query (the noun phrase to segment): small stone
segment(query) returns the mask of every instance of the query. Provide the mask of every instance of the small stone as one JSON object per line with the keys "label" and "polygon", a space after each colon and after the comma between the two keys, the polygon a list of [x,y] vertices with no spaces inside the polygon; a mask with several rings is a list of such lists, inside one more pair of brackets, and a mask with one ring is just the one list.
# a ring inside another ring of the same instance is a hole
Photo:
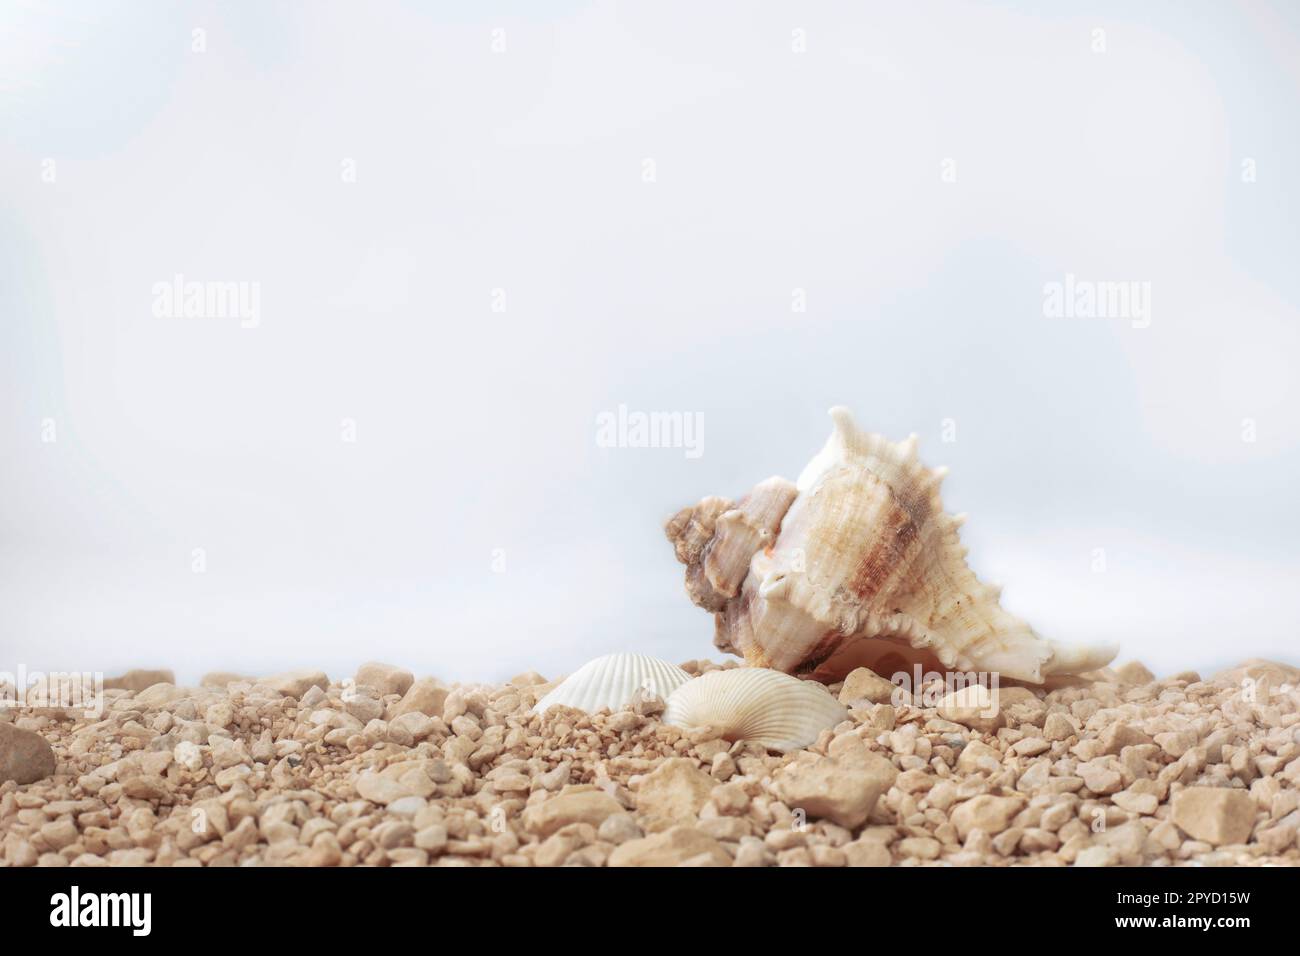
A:
{"label": "small stone", "polygon": [[405,692],[401,700],[394,705],[390,717],[390,721],[404,714],[416,712],[432,717],[442,715],[446,700],[450,692],[448,688],[444,687],[434,678],[426,677],[414,681]]}
{"label": "small stone", "polygon": [[437,761],[405,761],[393,764],[378,773],[371,771],[361,773],[356,780],[356,791],[360,796],[377,804],[386,805],[410,796],[429,798],[436,788],[436,781],[431,777]]}
{"label": "small stone", "polygon": [[46,823],[38,830],[41,836],[51,848],[58,851],[74,843],[78,837],[78,831],[72,820],[64,818]]}
{"label": "small stone", "polygon": [[156,801],[162,800],[169,792],[166,783],[160,776],[149,774],[142,774],[126,781],[122,786],[122,791],[124,795],[133,799]]}
{"label": "small stone", "polygon": [[1050,742],[1040,737],[1026,737],[1015,743],[1011,748],[1011,752],[1017,756],[1028,757],[1036,756],[1051,749]]}
{"label": "small stone", "polygon": [[558,794],[543,802],[529,806],[523,813],[523,823],[526,830],[545,838],[561,828],[576,823],[585,823],[598,828],[608,816],[618,813],[625,813],[624,809],[615,799],[596,787],[580,785],[566,788]]}
{"label": "small stone", "polygon": [[517,687],[528,687],[547,683],[546,678],[535,671],[527,671],[513,677],[507,682],[511,685]]}
{"label": "small stone", "polygon": [[189,692],[168,682],[158,682],[134,694],[135,703],[147,709],[161,709],[187,696]]}
{"label": "small stone", "polygon": [[237,673],[224,671],[205,672],[200,681],[200,686],[224,690],[229,684],[239,682],[254,682],[254,679]]}
{"label": "small stone", "polygon": [[809,852],[812,858],[813,865],[819,867],[842,867],[847,865],[847,856],[841,849],[823,844],[817,844],[809,847]]}
{"label": "small stone", "polygon": [[736,773],[736,763],[729,753],[722,752],[714,755],[711,765],[710,773],[717,781],[724,782],[731,778]]}
{"label": "small stone", "polygon": [[801,830],[787,829],[775,829],[769,831],[764,838],[765,845],[772,850],[779,852],[806,845],[809,836]]}
{"label": "small stone", "polygon": [[166,669],[133,669],[118,677],[104,679],[103,685],[105,689],[124,689],[134,694],[138,693],[156,684],[163,683],[175,685],[175,677],[173,671]]}
{"label": "small stone", "polygon": [[303,698],[313,686],[323,689],[329,689],[329,680],[324,671],[305,669],[286,672],[263,679],[261,682],[286,697]]}
{"label": "small stone", "polygon": [[891,865],[892,859],[891,853],[885,844],[878,840],[870,839],[859,839],[842,847],[847,859],[847,865],[851,867],[887,867]]}
{"label": "small stone", "polygon": [[1047,760],[1039,760],[1030,764],[1021,775],[1016,783],[1015,789],[1020,792],[1032,794],[1046,787],[1050,781],[1051,765]]}
{"label": "small stone", "polygon": [[994,748],[977,739],[966,744],[962,749],[957,761],[958,770],[967,773],[983,772],[994,773],[1000,771],[1002,764],[1002,754]]}
{"label": "small stone", "polygon": [[823,817],[850,829],[855,829],[865,822],[880,795],[892,786],[898,772],[891,762],[878,754],[861,749],[836,758],[829,757],[806,760],[800,758],[782,768],[773,778],[773,788],[782,801],[792,809],[801,808],[811,817]]}
{"label": "small stone", "polygon": [[1173,796],[1172,821],[1192,838],[1216,846],[1247,843],[1254,826],[1257,806],[1247,790],[1218,787],[1194,786],[1181,789]]}
{"label": "small stone", "polygon": [[840,702],[847,705],[855,702],[866,701],[875,704],[889,704],[896,687],[893,683],[865,667],[854,669],[845,679],[838,697]]}
{"label": "small stone", "polygon": [[1129,661],[1115,669],[1116,676],[1123,685],[1146,685],[1156,680],[1155,675],[1139,661]]}
{"label": "small stone", "polygon": [[507,772],[494,775],[491,782],[493,790],[500,794],[518,793],[527,794],[531,787],[531,780],[520,772]]}
{"label": "small stone", "polygon": [[429,803],[425,797],[412,795],[398,798],[387,804],[387,812],[395,816],[412,818]]}
{"label": "small stone", "polygon": [[745,813],[749,806],[751,799],[743,784],[736,782],[718,785],[712,789],[710,796],[710,801],[717,809],[719,813],[730,815],[739,815]]}
{"label": "small stone", "polygon": [[415,846],[426,851],[431,854],[440,852],[446,847],[449,837],[446,827],[440,824],[432,824],[416,832],[414,839]]}
{"label": "small stone", "polygon": [[961,841],[965,841],[971,832],[977,829],[991,836],[998,834],[1007,828],[1015,816],[1026,804],[1022,797],[1002,797],[984,794],[965,801],[953,808],[948,818],[956,828]]}
{"label": "small stone", "polygon": [[900,841],[898,849],[901,855],[905,857],[926,860],[934,860],[940,856],[941,848],[939,841],[932,838],[920,837],[911,837]]}
{"label": "small stone", "polygon": [[1058,711],[1049,713],[1043,723],[1043,735],[1046,740],[1054,742],[1066,740],[1079,732],[1071,720],[1065,714]]}
{"label": "small stone", "polygon": [[631,813],[612,813],[599,824],[598,835],[600,840],[617,845],[621,844],[633,839],[640,839],[644,834]]}
{"label": "small stone", "polygon": [[42,735],[33,731],[21,729],[9,723],[0,723],[0,783],[11,780],[20,785],[32,783],[50,776],[55,772],[57,764],[52,746]]}
{"label": "small stone", "polygon": [[693,825],[716,782],[711,776],[698,769],[692,761],[685,758],[672,758],[663,762],[651,773],[644,778],[637,794],[637,808],[639,813],[653,819],[656,824],[649,829],[663,829],[673,825]]}
{"label": "small stone", "polygon": [[377,844],[385,849],[392,849],[412,842],[415,834],[414,829],[411,824],[405,821],[390,821],[375,830],[373,836]]}
{"label": "small stone", "polygon": [[631,840],[617,847],[610,855],[608,865],[612,867],[653,867],[674,866],[687,861],[698,863],[698,858],[703,857],[708,864],[714,866],[731,866],[731,858],[717,841],[692,827],[680,826],[639,839]]}
{"label": "small stone", "polygon": [[751,868],[764,866],[767,859],[767,852],[762,842],[752,837],[747,837],[742,839],[736,851],[732,866],[737,867]]}
{"label": "small stone", "polygon": [[1086,787],[1093,792],[1100,795],[1111,794],[1120,790],[1123,784],[1121,774],[1115,767],[1110,758],[1099,758],[1078,764],[1078,774],[1083,780]]}
{"label": "small stone", "polygon": [[414,682],[414,677],[411,672],[397,666],[376,662],[368,662],[359,667],[354,678],[356,685],[371,687],[382,696],[393,694],[405,695]]}
{"label": "small stone", "polygon": [[731,816],[701,818],[696,827],[717,841],[736,842],[753,834],[754,827],[748,819]]}
{"label": "small stone", "polygon": [[539,867],[553,867],[562,865],[572,852],[578,848],[579,844],[575,838],[566,834],[556,833],[545,840],[539,845],[534,855],[534,864]]}
{"label": "small stone", "polygon": [[975,683],[958,689],[947,695],[938,702],[936,709],[941,718],[969,727],[982,733],[992,733],[1001,725],[1003,720],[996,695],[982,684]]}
{"label": "small stone", "polygon": [[367,687],[364,692],[353,688],[351,694],[344,694],[343,708],[346,713],[357,720],[363,726],[374,720],[382,719],[385,711],[383,701],[374,695],[373,689]]}
{"label": "small stone", "polygon": [[1103,845],[1093,845],[1080,850],[1075,858],[1074,865],[1084,867],[1108,867],[1116,865],[1118,861],[1118,854],[1113,848]]}
{"label": "small stone", "polygon": [[1159,804],[1158,798],[1153,794],[1145,792],[1135,792],[1131,790],[1126,790],[1115,793],[1110,797],[1113,804],[1128,812],[1143,815],[1149,815],[1154,814]]}
{"label": "small stone", "polygon": [[568,783],[573,762],[566,759],[550,770],[537,776],[536,781],[541,788],[550,792],[558,791]]}
{"label": "small stone", "polygon": [[1118,755],[1124,747],[1138,745],[1149,744],[1153,742],[1151,737],[1125,723],[1115,723],[1107,727],[1100,738],[1104,754]]}
{"label": "small stone", "polygon": [[635,730],[642,724],[642,718],[634,712],[625,710],[611,715],[606,725],[612,732],[620,734],[627,733]]}
{"label": "small stone", "polygon": [[425,739],[437,731],[438,724],[435,719],[419,711],[411,711],[395,717],[388,725],[388,731],[391,739],[395,739],[395,735],[409,738],[413,742]]}
{"label": "small stone", "polygon": [[1180,758],[1190,750],[1197,745],[1198,739],[1195,733],[1184,731],[1177,732],[1162,732],[1154,735],[1154,741],[1166,753],[1175,759]]}

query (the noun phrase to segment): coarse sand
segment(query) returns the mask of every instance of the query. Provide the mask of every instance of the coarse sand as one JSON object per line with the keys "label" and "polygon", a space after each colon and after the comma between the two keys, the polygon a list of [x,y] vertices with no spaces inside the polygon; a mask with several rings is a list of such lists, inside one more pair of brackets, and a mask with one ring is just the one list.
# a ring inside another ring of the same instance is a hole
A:
{"label": "coarse sand", "polygon": [[[1251,661],[1207,679],[1189,672],[1158,680],[1136,662],[1052,689],[1003,685],[989,706],[957,707],[943,682],[921,685],[912,697],[864,668],[829,688],[849,709],[849,717],[805,750],[781,754],[660,723],[664,703],[655,698],[618,712],[589,715],[560,707],[535,715],[530,707],[555,684],[532,672],[498,686],[445,684],[386,664],[368,664],[343,682],[309,670],[260,679],[211,674],[196,688],[178,687],[166,671],[137,671],[106,682],[102,712],[92,715],[38,698],[0,711],[0,865],[763,866],[1251,865],[1300,863],[1300,670],[1283,664]],[[692,674],[735,665],[692,660],[682,666]]]}

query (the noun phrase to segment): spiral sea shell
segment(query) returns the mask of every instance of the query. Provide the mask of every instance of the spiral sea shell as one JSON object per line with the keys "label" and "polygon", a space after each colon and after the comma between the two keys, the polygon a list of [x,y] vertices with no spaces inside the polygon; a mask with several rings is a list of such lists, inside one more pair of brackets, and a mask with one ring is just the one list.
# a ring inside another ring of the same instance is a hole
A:
{"label": "spiral sea shell", "polygon": [[916,459],[916,436],[897,444],[857,428],[847,408],[833,408],[834,434],[793,483],[778,477],[763,482],[736,503],[713,496],[676,514],[665,527],[679,560],[687,565],[686,586],[692,601],[716,614],[715,646],[744,656],[749,664],[831,681],[864,664],[888,677],[891,668],[916,662],[955,671],[980,671],[1039,684],[1049,675],[1082,673],[1105,665],[1116,655],[1115,646],[1065,646],[1039,637],[1028,625],[999,606],[999,589],[980,583],[967,565],[957,532],[962,520],[944,513],[938,489],[946,470],[929,470]]}
{"label": "spiral sea shell", "polygon": [[666,699],[679,686],[690,680],[690,674],[673,664],[647,655],[631,653],[616,653],[597,658],[582,666],[538,701],[533,709],[540,714],[552,706],[563,705],[591,713],[604,709],[615,711],[635,702],[639,696],[646,698],[656,696]]}
{"label": "spiral sea shell", "polygon": [[753,741],[771,750],[786,751],[802,748],[816,741],[822,730],[833,727],[847,717],[847,710],[819,684],[798,679],[771,669],[742,667],[712,671],[681,685],[668,699],[663,722],[691,730],[713,728],[722,739]]}

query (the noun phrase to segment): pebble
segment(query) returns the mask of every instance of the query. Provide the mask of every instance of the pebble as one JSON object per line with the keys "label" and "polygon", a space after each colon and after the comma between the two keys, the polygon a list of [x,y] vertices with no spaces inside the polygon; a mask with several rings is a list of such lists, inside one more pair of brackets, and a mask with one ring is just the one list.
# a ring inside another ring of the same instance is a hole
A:
{"label": "pebble", "polygon": [[941,848],[939,841],[928,837],[911,837],[900,841],[898,848],[901,855],[905,857],[926,860],[935,860],[940,856]]}
{"label": "pebble", "polygon": [[698,865],[701,861],[710,866],[731,866],[732,860],[720,843],[695,828],[684,826],[680,826],[642,838],[631,840],[617,847],[610,855],[608,865],[616,867],[652,867],[675,866],[687,861],[692,861]]}
{"label": "pebble", "polygon": [[301,699],[305,697],[311,687],[325,688],[329,687],[329,679],[323,671],[304,669],[278,674],[260,681],[283,696]]}
{"label": "pebble", "polygon": [[1133,746],[1152,743],[1152,738],[1126,723],[1115,723],[1108,726],[1102,734],[1100,740],[1103,752],[1107,754],[1118,755],[1124,747]]}
{"label": "pebble", "polygon": [[863,667],[854,670],[845,678],[838,698],[841,703],[852,706],[858,702],[865,701],[875,704],[889,704],[896,689],[894,684],[867,668]]}
{"label": "pebble", "polygon": [[371,687],[381,696],[406,694],[414,682],[414,675],[409,671],[398,666],[375,662],[367,662],[359,667],[354,678],[355,684],[360,687]]}
{"label": "pebble", "polygon": [[558,794],[543,802],[531,806],[523,813],[523,824],[527,831],[546,837],[563,827],[576,823],[584,823],[598,827],[610,815],[624,812],[624,808],[612,797],[598,788],[580,785],[567,787]]}
{"label": "pebble", "polygon": [[175,684],[175,677],[173,671],[165,669],[133,669],[118,677],[105,678],[103,684],[104,689],[123,689],[136,694],[158,683]]}
{"label": "pebble", "polygon": [[1118,855],[1115,850],[1110,847],[1101,845],[1087,847],[1081,850],[1075,858],[1074,865],[1084,867],[1107,867],[1116,865],[1118,861]]}
{"label": "pebble", "polygon": [[959,837],[964,841],[976,828],[990,835],[996,835],[1007,828],[1013,818],[1026,804],[1022,797],[1005,797],[983,794],[956,805],[949,814],[949,818],[957,830]]}
{"label": "pebble", "polygon": [[848,866],[855,867],[888,867],[892,861],[891,853],[887,847],[878,840],[866,839],[860,839],[842,847]]}
{"label": "pebble", "polygon": [[425,677],[414,681],[405,692],[401,699],[393,706],[389,721],[404,714],[417,713],[432,717],[436,716],[441,717],[448,696],[451,691],[433,678]]}
{"label": "pebble", "polygon": [[629,813],[616,812],[609,815],[599,825],[598,836],[600,840],[618,845],[631,840],[641,838],[644,834],[642,829],[637,823],[633,814]]}
{"label": "pebble", "polygon": [[986,733],[991,733],[1001,726],[1003,720],[997,696],[982,684],[972,684],[955,690],[938,701],[936,709],[940,718]]}
{"label": "pebble", "polygon": [[898,771],[889,760],[859,746],[837,758],[803,755],[812,759],[797,759],[783,768],[773,779],[775,792],[787,806],[804,810],[809,816],[825,818],[850,830],[861,826],[871,813],[880,795],[892,786]]}
{"label": "pebble", "polygon": [[55,772],[57,762],[51,744],[39,733],[19,728],[7,723],[0,723],[0,783],[12,781],[18,784],[29,784],[50,776]]}
{"label": "pebble", "polygon": [[1138,792],[1126,790],[1112,794],[1112,803],[1122,809],[1135,814],[1146,815],[1154,814],[1159,805],[1158,797],[1152,793]]}
{"label": "pebble", "polygon": [[1066,740],[1075,735],[1078,731],[1071,719],[1061,712],[1054,712],[1048,714],[1044,721],[1043,728],[1043,735],[1045,739],[1051,742]]}
{"label": "pebble", "polygon": [[1216,846],[1245,843],[1249,838],[1254,827],[1256,815],[1256,805],[1248,791],[1223,787],[1192,786],[1182,789],[1174,795],[1172,805],[1172,822],[1192,838]]}
{"label": "pebble", "polygon": [[682,824],[694,824],[716,781],[696,766],[693,761],[683,758],[665,760],[650,774],[643,779],[637,792],[637,810],[641,814],[655,819],[656,828]]}

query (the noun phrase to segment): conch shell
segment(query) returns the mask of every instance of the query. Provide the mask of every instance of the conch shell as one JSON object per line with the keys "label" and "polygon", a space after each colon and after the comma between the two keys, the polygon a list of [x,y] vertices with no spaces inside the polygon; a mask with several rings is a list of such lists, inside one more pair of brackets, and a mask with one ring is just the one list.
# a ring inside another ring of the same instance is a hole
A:
{"label": "conch shell", "polygon": [[1026,623],[999,607],[999,589],[981,583],[967,565],[957,531],[963,520],[944,513],[938,489],[946,470],[929,470],[916,459],[916,436],[897,444],[857,428],[847,408],[833,407],[834,433],[793,484],[779,476],[763,481],[737,503],[713,496],[674,515],[665,530],[686,570],[686,589],[695,604],[715,612],[717,648],[742,655],[749,664],[831,681],[864,664],[887,676],[891,668],[920,663],[952,671],[978,671],[1038,684],[1050,675],[1077,674],[1105,666],[1118,652],[1115,646],[1067,646],[1040,638]]}

